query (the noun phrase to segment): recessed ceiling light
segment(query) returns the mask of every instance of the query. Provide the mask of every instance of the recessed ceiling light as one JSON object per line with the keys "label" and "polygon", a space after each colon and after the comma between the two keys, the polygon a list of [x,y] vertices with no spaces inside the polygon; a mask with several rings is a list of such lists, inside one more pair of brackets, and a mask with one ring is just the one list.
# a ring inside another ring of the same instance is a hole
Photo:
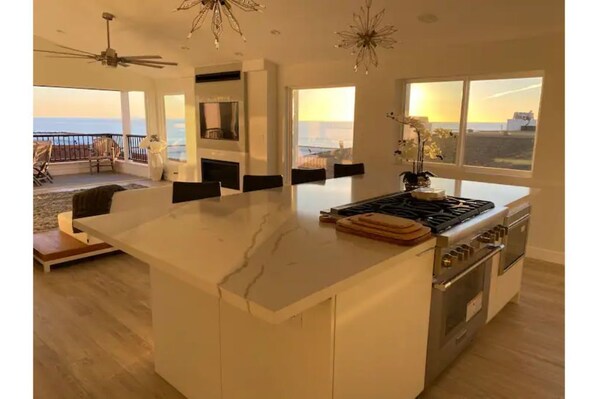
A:
{"label": "recessed ceiling light", "polygon": [[438,21],[438,17],[436,15],[429,13],[425,13],[417,16],[417,18],[420,22],[425,23],[434,23]]}
{"label": "recessed ceiling light", "polygon": [[239,56],[240,57],[244,55],[242,52],[235,52],[234,54],[235,56]]}
{"label": "recessed ceiling light", "polygon": [[190,50],[190,47],[186,46],[181,46],[180,49],[183,50]]}
{"label": "recessed ceiling light", "polygon": [[270,31],[271,34],[277,36],[281,34],[282,33],[278,30],[274,29]]}

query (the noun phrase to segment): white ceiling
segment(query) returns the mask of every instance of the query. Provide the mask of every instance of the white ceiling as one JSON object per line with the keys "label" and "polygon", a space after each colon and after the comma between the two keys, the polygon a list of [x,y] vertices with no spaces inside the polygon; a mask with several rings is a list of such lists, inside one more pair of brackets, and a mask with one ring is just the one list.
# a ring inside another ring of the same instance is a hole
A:
{"label": "white ceiling", "polygon": [[[280,64],[287,64],[348,57],[348,52],[334,48],[337,38],[334,32],[345,29],[352,20],[352,15],[365,0],[260,0],[266,7],[263,13],[245,13],[239,10],[234,11],[247,38],[246,43],[226,24],[219,51],[215,49],[210,29],[210,20],[187,41],[186,37],[196,10],[173,12],[181,0],[34,0],[34,34],[58,44],[98,53],[106,47],[105,22],[101,17],[103,10],[115,14],[116,18],[111,24],[111,43],[120,55],[161,54],[166,60],[180,62],[180,67],[155,70],[150,68],[134,67],[141,73],[156,77],[164,77],[189,75],[195,66],[219,64],[242,59],[266,58]],[[426,44],[460,44],[521,38],[564,31],[564,0],[374,0],[372,10],[386,9],[385,23],[394,25],[398,30],[394,37],[402,43],[395,46],[397,52]],[[419,22],[417,16],[424,13],[434,13],[439,21],[430,25]],[[275,28],[283,34],[275,36],[269,32]],[[191,50],[182,50],[180,46],[188,46]]]}

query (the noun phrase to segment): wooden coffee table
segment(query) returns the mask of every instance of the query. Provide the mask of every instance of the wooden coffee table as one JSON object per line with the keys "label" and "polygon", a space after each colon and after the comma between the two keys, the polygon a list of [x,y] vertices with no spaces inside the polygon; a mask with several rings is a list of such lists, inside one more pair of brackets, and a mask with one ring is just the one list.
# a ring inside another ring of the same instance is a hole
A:
{"label": "wooden coffee table", "polygon": [[33,257],[42,265],[45,272],[50,272],[52,264],[54,265],[102,254],[118,251],[117,249],[105,243],[90,245],[85,244],[78,240],[56,229],[50,231],[34,234]]}

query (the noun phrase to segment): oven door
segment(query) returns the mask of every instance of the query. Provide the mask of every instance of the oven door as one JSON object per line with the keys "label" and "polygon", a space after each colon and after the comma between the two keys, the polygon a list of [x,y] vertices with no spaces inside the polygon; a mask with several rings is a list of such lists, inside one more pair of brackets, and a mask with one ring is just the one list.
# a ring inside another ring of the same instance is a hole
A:
{"label": "oven door", "polygon": [[491,251],[459,274],[447,281],[434,283],[432,291],[432,299],[430,319],[426,373],[426,386],[434,380],[457,356],[468,344],[472,340],[475,333],[484,325],[487,318],[489,297],[490,277],[492,269],[492,259],[499,256],[504,247],[503,245],[489,247]]}
{"label": "oven door", "polygon": [[499,275],[506,273],[518,260],[525,256],[529,226],[530,215],[528,213],[508,225],[508,233],[504,239],[505,248],[499,270]]}

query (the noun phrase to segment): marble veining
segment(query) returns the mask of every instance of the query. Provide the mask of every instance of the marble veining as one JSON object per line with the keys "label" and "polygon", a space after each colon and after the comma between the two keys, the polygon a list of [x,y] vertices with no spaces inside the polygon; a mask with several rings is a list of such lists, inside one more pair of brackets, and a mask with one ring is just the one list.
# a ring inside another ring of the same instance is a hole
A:
{"label": "marble veining", "polygon": [[[169,273],[267,321],[280,322],[332,296],[362,279],[434,246],[435,238],[414,247],[403,247],[337,232],[333,225],[321,224],[318,219],[320,210],[401,190],[396,173],[367,175],[233,195],[178,204],[146,206],[141,209],[75,220],[75,226],[148,263]],[[449,195],[491,200],[498,206],[508,206],[529,196],[529,188],[441,179],[434,179],[433,185],[447,189]],[[144,199],[151,204],[152,197]]]}

